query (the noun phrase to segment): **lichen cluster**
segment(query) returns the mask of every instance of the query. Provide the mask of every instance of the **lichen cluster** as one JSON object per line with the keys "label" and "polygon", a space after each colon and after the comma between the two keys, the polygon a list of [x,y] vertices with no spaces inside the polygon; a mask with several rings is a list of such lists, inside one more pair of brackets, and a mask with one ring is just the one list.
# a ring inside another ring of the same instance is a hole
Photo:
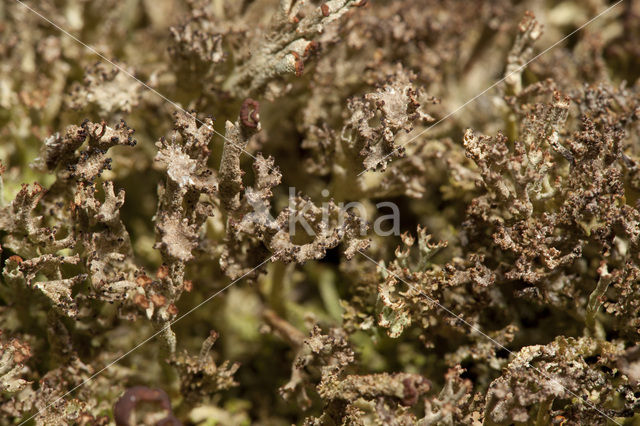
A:
{"label": "lichen cluster", "polygon": [[640,420],[640,1],[525,1],[209,0],[5,0],[0,6],[0,424],[54,425],[279,425],[638,424]]}

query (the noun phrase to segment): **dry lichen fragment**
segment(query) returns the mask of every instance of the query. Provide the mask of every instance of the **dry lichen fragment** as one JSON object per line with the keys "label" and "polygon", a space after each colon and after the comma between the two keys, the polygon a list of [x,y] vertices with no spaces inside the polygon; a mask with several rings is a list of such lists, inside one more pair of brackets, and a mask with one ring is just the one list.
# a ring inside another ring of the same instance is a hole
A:
{"label": "dry lichen fragment", "polygon": [[[308,338],[301,342],[297,332],[291,332],[285,321],[270,314],[268,318],[270,323],[283,337],[290,336],[297,354],[290,381],[279,390],[285,398],[289,398],[297,392],[301,392],[303,406],[308,406],[309,401],[306,395],[306,387],[316,380],[309,372],[319,368],[321,373],[320,381],[316,386],[317,393],[330,407],[329,412],[334,411],[334,415],[346,419],[353,407],[373,401],[387,401],[407,406],[413,405],[426,393],[431,389],[431,383],[421,375],[408,373],[388,373],[364,375],[348,374],[347,367],[355,361],[354,355],[343,329],[331,329],[325,335],[316,324]],[[305,424],[315,424],[323,419],[308,418]]]}
{"label": "dry lichen fragment", "polygon": [[[51,348],[52,354],[48,370],[41,376],[37,386],[27,387],[7,400],[3,400],[2,411],[3,415],[19,418],[33,415],[34,424],[60,426],[69,424],[94,425],[106,425],[108,421],[108,416],[100,414],[92,414],[100,411],[99,407],[103,405],[100,401],[109,393],[104,386],[114,378],[101,377],[74,396],[65,398],[67,391],[86,380],[96,370],[93,365],[87,364],[80,360],[70,333],[58,315],[50,311],[47,316],[46,331],[46,337]],[[119,391],[120,386],[116,383],[111,389]],[[91,394],[93,398],[86,397]]]}
{"label": "dry lichen fragment", "polygon": [[512,48],[507,58],[507,65],[505,71],[505,82],[507,85],[507,91],[511,94],[519,94],[522,90],[522,67],[531,59],[533,52],[533,43],[542,36],[542,25],[537,21],[532,13],[527,12],[518,26],[519,32]]}
{"label": "dry lichen fragment", "polygon": [[[86,109],[90,106],[94,106],[102,117],[118,112],[129,113],[140,104],[142,86],[128,75],[115,67],[99,62],[85,69],[85,76],[82,84],[75,85],[68,100],[70,107],[76,109]],[[129,73],[133,74],[133,70],[127,69]]]}
{"label": "dry lichen fragment", "polygon": [[392,338],[396,338],[400,336],[405,329],[411,325],[411,317],[404,302],[400,299],[393,302],[391,294],[395,292],[397,283],[394,279],[380,284],[378,288],[378,300],[382,307],[375,309],[379,311],[377,318],[378,325],[387,329],[387,334]]}
{"label": "dry lichen fragment", "polygon": [[[191,89],[202,86],[208,94],[224,92],[237,100],[266,93],[267,97],[274,98],[289,90],[282,81],[288,75],[301,76],[306,62],[318,48],[318,40],[322,39],[332,44],[340,40],[335,27],[350,10],[359,4],[353,0],[330,0],[323,9],[309,2],[284,0],[276,7],[269,7],[255,16],[256,7],[240,4],[219,6],[196,1],[189,4],[190,14],[183,22],[170,28],[173,44],[169,49],[175,65],[182,72],[195,77],[192,81],[181,81],[180,84]],[[202,75],[210,77],[203,83]],[[266,6],[258,4],[257,8]]]}
{"label": "dry lichen fragment", "polygon": [[21,376],[29,370],[25,366],[25,362],[32,356],[31,349],[28,344],[22,342],[14,338],[7,340],[2,336],[2,330],[0,330],[0,391],[10,393],[15,393],[23,389],[31,383]]}
{"label": "dry lichen fragment", "polygon": [[[345,257],[352,258],[357,251],[368,247],[369,241],[361,237],[366,228],[362,219],[351,212],[343,210],[333,202],[324,203],[322,207],[318,207],[308,199],[298,196],[289,200],[290,206],[283,209],[274,219],[271,215],[272,189],[280,183],[282,177],[272,158],[265,158],[259,153],[253,165],[255,178],[254,184],[250,187],[245,187],[242,182],[243,172],[240,167],[240,154],[250,139],[260,127],[242,125],[242,114],[235,123],[227,122],[225,140],[219,173],[221,203],[227,216],[226,243],[220,261],[221,267],[230,278],[235,279],[249,272],[255,265],[250,261],[265,252],[264,247],[273,254],[272,261],[278,261],[303,263],[309,260],[319,259],[325,256],[327,250],[335,247],[343,241],[345,245]],[[303,231],[311,241],[303,244],[294,243],[290,224],[296,220],[292,215],[299,215],[310,228]]]}
{"label": "dry lichen fragment", "polygon": [[[261,90],[269,83],[277,78],[287,74],[300,74],[303,67],[302,58],[308,56],[309,46],[322,33],[326,26],[339,19],[348,12],[350,8],[357,5],[354,0],[332,0],[326,3],[327,16],[320,8],[315,8],[305,2],[283,0],[280,5],[280,9],[274,16],[269,28],[258,33],[251,42],[251,54],[236,66],[235,72],[226,79],[223,84],[223,89],[230,92],[237,97],[243,97]],[[299,15],[304,17],[301,19],[295,19]]]}
{"label": "dry lichen fragment", "polygon": [[[324,203],[323,207],[318,207],[309,200],[301,197],[297,197],[292,200],[293,210],[288,208],[282,211],[276,219],[276,232],[267,232],[265,243],[270,250],[275,254],[274,259],[289,262],[303,263],[309,260],[319,259],[325,256],[327,250],[335,247],[344,240],[346,244],[344,251],[345,255],[348,259],[352,258],[357,251],[366,249],[370,243],[368,239],[358,237],[363,235],[364,222],[361,218],[351,212],[343,210],[333,202]],[[306,244],[296,244],[292,241],[292,237],[289,233],[289,224],[292,214],[301,216],[304,221],[309,225],[313,232],[313,241]]]}
{"label": "dry lichen fragment", "polygon": [[[175,113],[175,132],[170,140],[162,138],[156,144],[158,151],[154,162],[166,176],[164,182],[158,185],[158,202],[155,218],[156,241],[154,248],[159,249],[164,263],[157,273],[158,280],[151,300],[163,300],[163,303],[156,303],[155,316],[161,321],[166,323],[177,315],[178,310],[175,304],[184,290],[185,272],[186,264],[194,258],[192,251],[196,248],[200,240],[200,230],[207,218],[213,216],[213,197],[217,190],[217,180],[213,171],[206,166],[210,151],[208,145],[214,133],[213,120],[209,117],[203,122],[197,119],[194,113],[179,111]],[[172,330],[165,324],[163,330],[171,353],[175,352],[176,339]],[[147,305],[146,301],[139,298],[143,305]]]}
{"label": "dry lichen fragment", "polygon": [[169,362],[177,368],[180,378],[182,395],[191,400],[196,401],[220,391],[234,387],[238,385],[234,380],[234,375],[240,367],[240,363],[232,363],[228,361],[224,361],[221,365],[216,365],[210,352],[212,347],[219,336],[215,331],[211,331],[209,337],[204,340],[199,355],[195,357],[185,353],[173,355]]}
{"label": "dry lichen fragment", "polygon": [[[58,177],[63,180],[75,180],[87,182],[92,182],[101,175],[104,170],[111,168],[111,159],[106,156],[107,150],[112,147],[119,145],[135,146],[136,142],[132,137],[134,131],[122,121],[112,128],[104,122],[97,124],[87,120],[80,126],[69,126],[62,137],[58,133],[46,139],[39,156],[33,163],[44,170],[52,171],[57,170]],[[79,152],[75,151],[82,147],[86,140],[86,148]]]}
{"label": "dry lichen fragment", "polygon": [[175,126],[181,141],[176,140],[176,134],[170,140],[163,138],[155,145],[159,148],[155,161],[167,175],[166,183],[158,189],[160,201],[156,215],[156,227],[159,237],[156,247],[160,249],[168,262],[186,262],[192,259],[191,251],[197,246],[199,228],[209,216],[213,214],[211,203],[200,202],[200,194],[213,195],[217,190],[217,182],[213,172],[206,165],[209,154],[208,145],[213,135],[213,122],[209,118],[200,127],[194,115],[178,112],[175,116]]}
{"label": "dry lichen fragment", "polygon": [[79,240],[86,257],[86,267],[90,274],[91,285],[98,298],[105,300],[122,300],[132,297],[132,293],[137,286],[134,275],[137,268],[132,261],[132,252],[129,235],[120,217],[120,208],[124,205],[125,195],[122,189],[115,195],[114,187],[112,182],[103,182],[103,190],[105,195],[103,203],[95,198],[96,188],[92,185],[79,184],[74,199],[74,217],[78,227],[77,232],[80,236]]}
{"label": "dry lichen fragment", "polygon": [[449,369],[445,375],[445,383],[438,395],[429,398],[425,398],[425,415],[416,424],[420,426],[425,426],[433,424],[472,424],[475,426],[481,424],[479,420],[481,415],[478,409],[475,397],[472,393],[472,383],[469,379],[464,379],[460,376],[466,371],[457,364],[454,368]]}
{"label": "dry lichen fragment", "polygon": [[[467,259],[456,258],[442,266],[433,264],[431,258],[440,250],[447,246],[446,242],[432,242],[425,228],[418,227],[418,235],[416,239],[407,233],[402,235],[403,245],[396,248],[395,259],[388,264],[381,262],[378,268],[379,282],[377,286],[377,298],[374,311],[378,325],[384,328],[390,337],[397,338],[412,325],[427,330],[436,324],[447,325],[462,330],[470,324],[477,328],[476,320],[479,311],[486,308],[486,304],[493,305],[495,301],[491,302],[491,294],[496,277],[483,263],[484,258],[476,254],[469,255]],[[458,323],[452,313],[464,319],[468,324]],[[424,333],[424,342],[429,344],[428,333]],[[417,239],[418,248],[413,247]]]}
{"label": "dry lichen fragment", "polygon": [[[132,131],[122,121],[112,129],[104,123],[96,124],[86,121],[81,127],[69,126],[63,138],[57,134],[46,140],[35,163],[43,169],[57,174],[57,181],[47,190],[36,184],[32,191],[24,186],[11,204],[4,208],[14,211],[12,222],[0,223],[0,227],[9,234],[4,239],[5,247],[11,247],[16,240],[16,252],[25,259],[14,268],[11,263],[6,265],[3,274],[16,286],[22,285],[36,289],[46,296],[55,307],[67,316],[76,317],[87,296],[112,302],[116,300],[127,301],[136,286],[133,275],[136,269],[130,258],[132,254],[128,234],[119,216],[119,210],[124,202],[124,192],[120,191],[116,197],[112,181],[103,183],[105,198],[103,203],[96,199],[93,182],[112,161],[105,156],[109,148],[118,145],[133,146]],[[92,288],[88,294],[72,295],[88,277]]]}
{"label": "dry lichen fragment", "polygon": [[[473,200],[470,210],[471,216],[481,215],[495,227],[494,240],[500,247],[518,254],[518,258],[507,277],[521,278],[532,283],[540,279],[548,272],[568,264],[580,256],[583,244],[557,232],[557,227],[567,223],[566,212],[552,207],[562,200],[564,194],[558,189],[566,178],[561,174],[561,161],[554,146],[558,144],[558,133],[566,119],[570,102],[556,93],[552,105],[536,105],[534,114],[529,115],[522,122],[522,140],[515,141],[512,156],[506,137],[500,134],[494,138],[479,136],[469,129],[465,134],[464,143],[468,155],[479,166],[483,184],[488,188],[488,194]],[[485,211],[488,204],[499,205],[503,213],[491,216]]]}
{"label": "dry lichen fragment", "polygon": [[216,64],[222,62],[227,58],[222,48],[223,33],[215,32],[220,30],[215,27],[212,16],[204,11],[195,15],[186,23],[170,28],[172,38],[175,45],[170,48],[170,52],[173,56],[184,60],[195,68],[197,65],[206,64]]}
{"label": "dry lichen fragment", "polygon": [[72,296],[72,292],[75,286],[81,283],[87,278],[87,274],[80,274],[64,279],[60,266],[77,264],[80,260],[79,256],[58,256],[50,254],[45,254],[41,256],[22,261],[17,256],[8,260],[3,270],[3,277],[6,283],[15,289],[26,288],[36,289],[49,299],[54,306],[69,317],[75,317],[78,313],[78,308],[76,302]]}
{"label": "dry lichen fragment", "polygon": [[[413,82],[414,74],[398,66],[394,73],[377,91],[367,94],[361,99],[355,98],[350,100],[348,107],[348,115],[340,136],[350,149],[354,150],[362,160],[362,164],[366,170],[385,169],[387,164],[395,157],[404,157],[405,149],[395,143],[398,135],[403,131],[407,133],[411,131],[414,125],[434,121],[430,115],[423,111],[422,105],[425,101],[421,90],[415,88]],[[370,122],[379,120],[379,124],[372,126]]]}
{"label": "dry lichen fragment", "polygon": [[429,381],[418,375],[406,373],[398,373],[394,374],[382,373],[363,376],[349,375],[339,380],[331,378],[325,382],[321,382],[318,387],[318,392],[324,399],[331,400],[342,400],[351,401],[360,398],[369,399],[373,399],[381,397],[390,397],[398,399],[405,405],[412,405],[416,403],[421,395],[429,391],[431,386]]}
{"label": "dry lichen fragment", "polygon": [[[242,181],[243,172],[240,167],[240,157],[245,149],[251,137],[257,132],[261,130],[259,121],[258,108],[258,103],[250,99],[246,99],[242,105],[238,119],[234,124],[229,121],[225,122],[225,142],[219,170],[220,186],[220,196],[223,207],[230,213],[234,213],[238,211],[240,207],[240,202],[241,192],[244,188]],[[259,154],[255,164],[265,162],[264,158]],[[249,108],[253,108],[253,113],[249,114]],[[274,182],[274,186],[278,184],[279,180]],[[260,166],[254,165],[254,168]]]}
{"label": "dry lichen fragment", "polygon": [[[606,342],[600,342],[587,338],[578,339],[559,337],[548,345],[539,345],[526,347],[520,350],[511,361],[502,376],[492,382],[486,396],[485,416],[495,422],[513,421],[526,422],[532,417],[539,416],[538,409],[544,414],[549,414],[547,410],[554,400],[575,400],[575,404],[562,404],[552,413],[568,418],[600,424],[605,424],[606,420],[594,407],[601,407],[611,401],[611,395],[618,389],[629,386],[624,377],[617,377],[611,368],[616,358],[621,355],[621,348]],[[618,410],[607,409],[608,417],[617,417],[636,404],[635,398],[625,403],[625,408]],[[592,362],[596,368],[591,367]]]}
{"label": "dry lichen fragment", "polygon": [[[630,308],[629,283],[636,274],[637,263],[631,259],[637,254],[639,212],[623,201],[626,195],[623,173],[631,165],[621,147],[626,125],[633,120],[636,101],[624,101],[622,95],[607,87],[587,88],[578,102],[581,111],[580,124],[577,131],[567,135],[563,128],[571,103],[555,92],[551,104],[530,104],[525,100],[528,96],[549,86],[549,82],[536,86],[534,91],[524,90],[521,96],[511,101],[516,114],[522,114],[520,134],[523,142],[516,141],[512,156],[503,136],[491,144],[488,138],[478,137],[469,131],[464,141],[468,154],[478,165],[488,194],[475,199],[469,208],[468,229],[476,238],[489,232],[497,248],[515,256],[510,267],[505,264],[505,278],[512,280],[521,279],[534,285],[519,292],[519,296],[567,307],[586,317],[588,328],[593,332],[596,326],[596,303],[611,307],[617,303],[623,311]],[[585,257],[584,248],[601,247],[607,263],[613,262],[619,268],[612,270],[611,285],[619,302],[605,302],[606,294],[590,278],[585,282],[591,295],[585,295],[580,280],[570,279],[578,260]],[[606,311],[621,315],[615,308]]]}
{"label": "dry lichen fragment", "polygon": [[5,247],[9,248],[19,255],[27,258],[37,256],[42,253],[54,253],[62,249],[73,246],[74,242],[73,236],[69,235],[63,238],[58,238],[58,227],[44,226],[44,217],[36,213],[43,196],[46,194],[46,190],[38,183],[34,183],[31,189],[28,185],[23,185],[13,201],[7,206],[0,209],[0,230],[9,233],[4,242]]}

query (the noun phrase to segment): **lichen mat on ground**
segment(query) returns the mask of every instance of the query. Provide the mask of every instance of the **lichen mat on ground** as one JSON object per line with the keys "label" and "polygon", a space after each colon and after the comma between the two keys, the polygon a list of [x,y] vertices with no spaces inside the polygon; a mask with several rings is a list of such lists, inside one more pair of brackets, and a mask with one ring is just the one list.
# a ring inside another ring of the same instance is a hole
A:
{"label": "lichen mat on ground", "polygon": [[0,8],[0,425],[548,425],[640,425],[640,0],[495,1],[367,0],[104,0],[5,0]]}

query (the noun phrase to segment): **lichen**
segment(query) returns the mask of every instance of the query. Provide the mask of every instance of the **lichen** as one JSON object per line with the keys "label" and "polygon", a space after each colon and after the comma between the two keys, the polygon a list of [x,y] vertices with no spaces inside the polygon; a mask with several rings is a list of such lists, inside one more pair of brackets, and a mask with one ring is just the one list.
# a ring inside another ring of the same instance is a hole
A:
{"label": "lichen", "polygon": [[23,0],[0,3],[0,424],[76,425],[384,425],[639,424],[640,416],[640,2],[412,0],[133,0],[129,1]]}

